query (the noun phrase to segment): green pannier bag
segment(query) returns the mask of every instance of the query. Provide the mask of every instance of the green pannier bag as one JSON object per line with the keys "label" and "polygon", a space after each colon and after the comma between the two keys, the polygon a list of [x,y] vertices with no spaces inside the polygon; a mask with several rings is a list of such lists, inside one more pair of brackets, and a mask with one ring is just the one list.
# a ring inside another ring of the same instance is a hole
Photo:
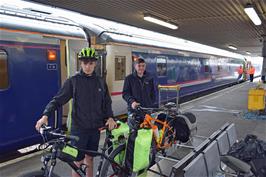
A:
{"label": "green pannier bag", "polygon": [[133,163],[133,172],[137,172],[148,167],[150,163],[150,154],[152,139],[153,134],[152,129],[139,129],[138,132],[136,139],[135,139]]}
{"label": "green pannier bag", "polygon": [[[117,121],[117,124],[120,124],[118,128],[112,130],[111,133],[113,137],[112,140],[113,149],[117,148],[118,146],[121,142],[120,138],[121,139],[126,139],[128,137],[129,131],[129,126],[127,125],[128,124],[120,121]],[[121,165],[124,161],[125,155],[125,151],[123,151],[117,155],[114,159],[115,161],[116,162]]]}

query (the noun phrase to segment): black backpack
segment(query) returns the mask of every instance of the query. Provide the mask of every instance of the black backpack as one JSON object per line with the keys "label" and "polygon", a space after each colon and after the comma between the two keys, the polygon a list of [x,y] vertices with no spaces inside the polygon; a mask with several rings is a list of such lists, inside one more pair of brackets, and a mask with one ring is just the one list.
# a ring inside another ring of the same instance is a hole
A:
{"label": "black backpack", "polygon": [[254,135],[247,135],[245,139],[238,142],[233,145],[230,149],[228,153],[228,155],[230,155],[246,162],[251,166],[251,171],[258,177],[265,177],[266,175],[266,142],[265,142],[256,138],[258,137]]}

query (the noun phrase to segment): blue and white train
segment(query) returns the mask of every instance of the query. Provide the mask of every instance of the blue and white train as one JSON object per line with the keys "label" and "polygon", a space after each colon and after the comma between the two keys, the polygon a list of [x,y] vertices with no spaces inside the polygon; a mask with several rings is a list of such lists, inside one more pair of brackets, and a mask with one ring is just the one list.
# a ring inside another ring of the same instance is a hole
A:
{"label": "blue and white train", "polygon": [[[122,99],[122,89],[125,76],[133,72],[132,62],[136,58],[140,57],[145,59],[147,63],[147,70],[155,76],[156,83],[166,85],[181,84],[181,96],[199,92],[223,84],[235,82],[237,77],[236,68],[243,63],[244,57],[240,55],[188,41],[145,30],[100,19],[85,16],[71,12],[64,12],[71,20],[35,11],[8,7],[0,5],[0,120],[0,154],[19,149],[37,143],[40,139],[34,127],[36,122],[40,117],[45,106],[56,93],[66,78],[74,74],[79,68],[77,57],[79,49],[88,45],[86,40],[90,34],[91,40],[91,45],[96,48],[101,57],[97,67],[97,73],[105,77],[113,100],[113,109],[116,116],[126,113],[126,104]],[[61,126],[63,118],[67,118],[70,106],[66,104],[62,109],[57,111],[55,119],[50,119],[50,124]],[[258,74],[261,68],[256,68]]]}

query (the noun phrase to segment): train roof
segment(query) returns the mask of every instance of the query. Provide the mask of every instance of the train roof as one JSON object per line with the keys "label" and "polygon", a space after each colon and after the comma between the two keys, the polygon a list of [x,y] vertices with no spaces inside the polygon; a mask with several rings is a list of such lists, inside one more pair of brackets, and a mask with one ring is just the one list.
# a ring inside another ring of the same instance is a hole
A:
{"label": "train roof", "polygon": [[52,10],[54,10],[55,14],[65,15],[66,16],[73,21],[78,22],[80,25],[85,27],[95,34],[103,40],[103,42],[113,42],[131,44],[141,45],[162,48],[187,51],[218,56],[236,58],[240,59],[244,59],[243,55],[224,50],[209,46],[198,43],[175,37],[143,29],[123,24],[100,18],[91,17],[67,10],[57,8]]}
{"label": "train roof", "polygon": [[[119,23],[104,19],[94,17],[90,17],[82,14],[71,11],[53,7],[36,4],[28,2],[23,2],[23,8],[35,7],[35,11],[43,11],[44,7],[46,11],[50,11],[54,16],[60,16],[60,19],[70,19],[68,23],[64,24],[62,28],[59,27],[55,29],[51,28],[47,29],[48,28],[44,23],[43,26],[47,28],[45,30],[52,33],[63,33],[69,35],[76,35],[80,37],[82,32],[75,30],[78,26],[82,26],[87,28],[94,35],[98,36],[101,42],[110,42],[130,44],[155,47],[193,52],[218,56],[227,57],[233,58],[244,59],[243,55],[224,50],[209,46],[198,43],[175,37],[131,26]],[[35,25],[36,30],[43,30],[37,25]],[[68,24],[69,22],[75,22],[79,24]],[[49,21],[45,21],[45,23],[54,23]],[[40,18],[40,23],[44,22]],[[70,26],[72,28],[66,28],[66,26]],[[10,24],[7,21],[5,25]],[[16,23],[13,23],[13,29]],[[29,28],[29,26],[24,26],[25,28]],[[34,11],[34,8],[30,9]],[[62,25],[61,23],[56,25]]]}
{"label": "train roof", "polygon": [[25,9],[18,9],[6,6],[0,6],[0,30],[14,31],[19,32],[24,32],[37,34],[41,34],[46,36],[62,38],[85,39],[85,34],[81,27],[77,24],[65,18],[60,17],[56,17],[49,14],[45,14]]}
{"label": "train roof", "polygon": [[[149,46],[163,48],[178,50],[193,52],[218,56],[236,58],[240,59],[244,59],[244,56],[239,54],[224,50],[209,46],[194,42],[179,38],[170,36],[147,30],[131,26],[118,23],[103,19],[98,19],[90,23],[82,24],[92,30],[102,39],[107,42],[111,42],[131,44]],[[86,17],[89,18],[95,19],[92,17]],[[87,21],[92,21],[91,19]]]}

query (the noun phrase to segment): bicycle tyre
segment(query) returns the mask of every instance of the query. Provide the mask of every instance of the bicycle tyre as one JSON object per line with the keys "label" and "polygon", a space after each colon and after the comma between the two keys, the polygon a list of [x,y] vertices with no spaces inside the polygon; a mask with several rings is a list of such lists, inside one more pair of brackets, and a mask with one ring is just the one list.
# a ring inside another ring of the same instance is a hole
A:
{"label": "bicycle tyre", "polygon": [[185,112],[181,114],[184,115],[187,117],[191,124],[195,124],[196,122],[196,117],[193,113],[189,112]]}
{"label": "bicycle tyre", "polygon": [[[105,159],[102,166],[100,174],[100,177],[108,177],[108,171],[111,165],[112,165],[109,160]],[[112,151],[109,156],[110,159],[114,160],[116,156],[124,150],[126,149],[126,145],[125,143],[120,145]]]}
{"label": "bicycle tyre", "polygon": [[[19,176],[20,177],[45,177],[44,174],[45,173],[41,170],[36,171],[28,172]],[[52,173],[52,177],[60,177],[60,176],[54,173]]]}

